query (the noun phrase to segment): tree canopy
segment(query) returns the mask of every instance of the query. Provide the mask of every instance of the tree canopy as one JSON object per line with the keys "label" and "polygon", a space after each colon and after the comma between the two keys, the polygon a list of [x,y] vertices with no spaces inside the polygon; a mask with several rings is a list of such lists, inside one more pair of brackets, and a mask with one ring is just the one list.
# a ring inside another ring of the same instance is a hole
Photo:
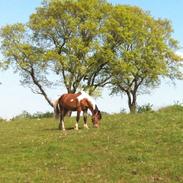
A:
{"label": "tree canopy", "polygon": [[[104,1],[98,0],[93,0],[87,1],[82,0],[78,1],[52,1],[52,3],[46,3],[41,7],[37,9],[37,12],[30,17],[29,26],[33,30],[35,38],[39,43],[41,45],[45,47],[45,60],[49,61],[53,61],[54,71],[61,76],[65,85],[67,89],[68,93],[75,93],[78,88],[88,89],[92,91],[97,88],[105,85],[109,78],[104,74],[105,70],[106,61],[99,57],[99,53],[102,46],[100,36],[102,32],[102,27],[109,8],[109,4]],[[102,73],[102,77],[98,76]]]}

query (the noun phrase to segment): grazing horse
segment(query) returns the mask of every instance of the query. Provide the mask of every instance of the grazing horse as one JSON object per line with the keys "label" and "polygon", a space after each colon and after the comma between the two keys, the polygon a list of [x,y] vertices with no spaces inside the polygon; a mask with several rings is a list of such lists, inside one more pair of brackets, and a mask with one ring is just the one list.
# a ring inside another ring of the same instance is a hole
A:
{"label": "grazing horse", "polygon": [[99,127],[99,121],[102,118],[101,113],[94,101],[88,94],[83,91],[80,92],[75,94],[63,94],[59,99],[55,101],[54,105],[54,109],[55,117],[60,118],[59,129],[65,130],[64,121],[64,116],[70,111],[77,111],[77,115],[76,120],[75,129],[78,130],[78,124],[80,117],[81,110],[83,113],[84,127],[87,128],[88,128],[87,121],[87,112],[88,108],[91,112],[92,114],[92,120],[94,127]]}

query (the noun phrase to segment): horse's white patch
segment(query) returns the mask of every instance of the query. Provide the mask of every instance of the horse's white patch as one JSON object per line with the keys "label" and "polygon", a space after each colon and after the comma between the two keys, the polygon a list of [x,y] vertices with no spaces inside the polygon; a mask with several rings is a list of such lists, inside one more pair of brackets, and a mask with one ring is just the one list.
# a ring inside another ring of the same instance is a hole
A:
{"label": "horse's white patch", "polygon": [[72,102],[75,100],[73,99],[69,100]]}
{"label": "horse's white patch", "polygon": [[86,92],[82,91],[81,92],[81,96],[80,94],[77,98],[79,102],[83,99],[86,99],[84,98],[88,99],[88,102],[89,100],[92,105],[94,110],[95,110],[95,106],[96,106],[95,102]]}
{"label": "horse's white patch", "polygon": [[62,130],[65,131],[65,127],[63,119],[62,122]]}
{"label": "horse's white patch", "polygon": [[89,129],[88,125],[86,124],[84,124],[84,128]]}
{"label": "horse's white patch", "polygon": [[80,129],[78,127],[78,123],[76,123],[75,126],[75,130],[76,130]]}

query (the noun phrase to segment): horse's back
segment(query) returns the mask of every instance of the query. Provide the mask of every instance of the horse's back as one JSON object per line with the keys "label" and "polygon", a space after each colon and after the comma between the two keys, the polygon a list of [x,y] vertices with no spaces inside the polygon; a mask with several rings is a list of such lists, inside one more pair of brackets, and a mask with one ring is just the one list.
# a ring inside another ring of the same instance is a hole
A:
{"label": "horse's back", "polygon": [[96,105],[95,104],[91,98],[91,97],[87,95],[84,92],[84,94],[80,92],[79,93],[73,94],[64,94],[60,97],[59,102],[60,107],[65,109],[74,111],[85,110],[88,108],[91,110],[94,110]]}
{"label": "horse's back", "polygon": [[77,101],[78,103],[77,97],[79,96],[79,92],[78,94],[64,94],[60,97],[59,102],[59,103],[61,106],[62,107],[69,110],[74,110],[72,111],[76,110],[77,106]]}

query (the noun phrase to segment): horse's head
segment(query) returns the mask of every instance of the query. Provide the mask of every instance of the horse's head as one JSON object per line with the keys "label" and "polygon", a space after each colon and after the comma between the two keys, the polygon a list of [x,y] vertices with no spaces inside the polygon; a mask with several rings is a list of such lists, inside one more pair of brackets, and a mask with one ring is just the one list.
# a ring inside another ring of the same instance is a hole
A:
{"label": "horse's head", "polygon": [[102,116],[100,110],[98,110],[97,106],[93,113],[92,118],[92,122],[94,126],[94,127],[98,128],[99,126],[99,122],[102,118]]}

